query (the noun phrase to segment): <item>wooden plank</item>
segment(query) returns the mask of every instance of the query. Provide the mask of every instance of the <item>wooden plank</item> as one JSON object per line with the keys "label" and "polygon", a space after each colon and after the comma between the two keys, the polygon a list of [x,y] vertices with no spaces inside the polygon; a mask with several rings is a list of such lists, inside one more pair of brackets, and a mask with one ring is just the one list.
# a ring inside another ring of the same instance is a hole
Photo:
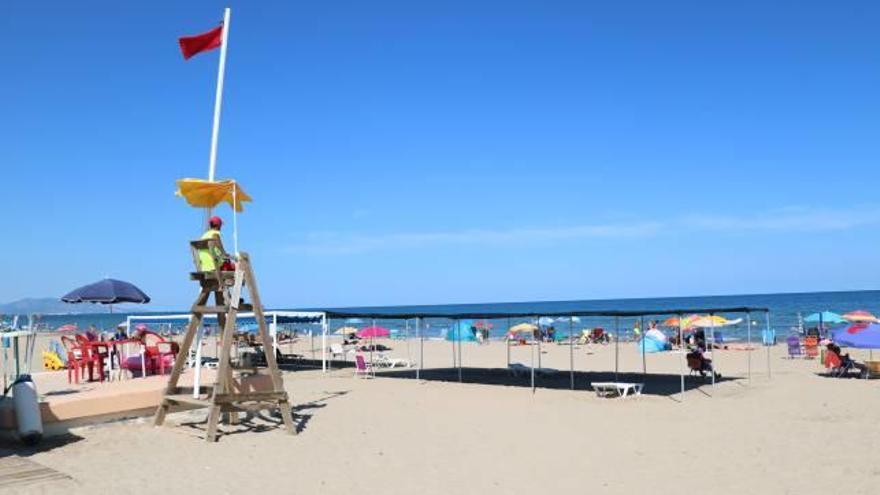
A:
{"label": "wooden plank", "polygon": [[190,308],[192,313],[201,314],[223,314],[228,313],[229,309],[228,305],[194,305]]}
{"label": "wooden plank", "polygon": [[289,433],[295,436],[296,430],[292,417],[292,412],[287,401],[288,397],[283,385],[283,380],[278,367],[274,350],[274,340],[267,330],[263,308],[258,288],[249,257],[246,253],[241,253],[240,262],[244,264],[246,281],[254,309],[254,313],[258,323],[259,333],[264,343],[263,347],[268,367],[268,371],[272,379],[275,391],[283,395],[283,400],[280,412],[284,423]]}
{"label": "wooden plank", "polygon": [[13,488],[20,488],[24,486],[35,485],[52,481],[71,480],[70,476],[32,461],[16,456],[8,456],[10,457],[0,458],[0,489]]}
{"label": "wooden plank", "polygon": [[223,394],[219,394],[213,398],[215,403],[243,402],[252,401],[264,401],[275,402],[286,399],[286,392],[268,391],[263,392],[228,393]]}
{"label": "wooden plank", "polygon": [[[198,328],[202,321],[202,315],[193,315],[188,326],[177,357],[174,361],[174,365],[165,390],[165,395],[174,395],[177,391],[178,382]],[[157,409],[154,419],[154,426],[161,426],[164,422],[165,416],[170,404],[163,399]],[[204,304],[208,298],[210,293],[203,289],[200,293],[195,304]]]}
{"label": "wooden plank", "polygon": [[189,394],[176,394],[174,395],[165,396],[164,400],[168,401],[173,404],[183,404],[194,405],[204,407],[209,407],[212,403],[210,399],[195,399]]}

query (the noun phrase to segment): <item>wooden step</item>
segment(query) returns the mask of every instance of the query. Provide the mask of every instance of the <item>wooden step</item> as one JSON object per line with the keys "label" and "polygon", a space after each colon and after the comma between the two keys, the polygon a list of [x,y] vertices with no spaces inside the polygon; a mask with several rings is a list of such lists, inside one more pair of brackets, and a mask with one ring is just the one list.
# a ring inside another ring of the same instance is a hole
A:
{"label": "wooden step", "polygon": [[[191,313],[208,314],[227,314],[230,310],[230,305],[194,305],[191,309]],[[237,309],[240,312],[249,312],[253,311],[253,304],[240,303]]]}
{"label": "wooden step", "polygon": [[175,394],[173,395],[167,395],[163,398],[167,401],[173,404],[180,404],[193,405],[203,407],[207,407],[212,405],[212,401],[209,399],[197,399],[193,398],[191,394]]}

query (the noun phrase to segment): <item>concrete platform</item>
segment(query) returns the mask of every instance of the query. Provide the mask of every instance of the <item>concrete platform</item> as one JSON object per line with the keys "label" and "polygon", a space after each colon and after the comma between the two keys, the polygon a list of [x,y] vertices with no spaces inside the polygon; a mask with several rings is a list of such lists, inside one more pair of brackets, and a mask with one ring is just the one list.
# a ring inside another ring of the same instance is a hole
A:
{"label": "concrete platform", "polygon": [[[41,401],[40,405],[45,437],[67,433],[72,428],[123,419],[154,415],[167,383],[168,375],[162,375],[108,382],[82,382],[78,384],[68,384],[66,371],[35,373],[33,377]],[[17,428],[11,396],[0,400],[0,434],[11,435]],[[271,379],[266,375],[255,375],[242,380],[247,390],[271,390]],[[201,387],[213,386],[216,375],[215,370],[202,369]],[[186,370],[180,379],[180,387],[191,391],[193,384],[193,370]]]}

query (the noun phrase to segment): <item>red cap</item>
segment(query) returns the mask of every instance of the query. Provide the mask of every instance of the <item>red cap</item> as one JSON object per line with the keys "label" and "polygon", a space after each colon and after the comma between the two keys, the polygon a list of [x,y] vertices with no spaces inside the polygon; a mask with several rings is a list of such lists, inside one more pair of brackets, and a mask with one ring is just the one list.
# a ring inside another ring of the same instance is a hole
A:
{"label": "red cap", "polygon": [[215,227],[218,228],[222,227],[223,222],[221,218],[217,216],[214,216],[209,219],[209,226],[213,228]]}

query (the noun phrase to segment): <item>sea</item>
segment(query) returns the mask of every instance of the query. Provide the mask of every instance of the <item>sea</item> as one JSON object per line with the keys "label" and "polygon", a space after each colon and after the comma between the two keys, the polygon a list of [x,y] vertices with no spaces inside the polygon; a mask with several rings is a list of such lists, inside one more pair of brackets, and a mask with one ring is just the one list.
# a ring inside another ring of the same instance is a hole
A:
{"label": "sea", "polygon": [[[662,311],[668,309],[691,309],[731,307],[769,308],[769,324],[778,337],[804,330],[802,318],[812,313],[826,310],[842,314],[854,310],[865,310],[880,316],[880,290],[861,291],[738,295],[687,297],[587,300],[492,303],[342,308],[323,308],[331,311],[371,313],[435,313],[458,314],[471,312],[490,313],[528,313],[539,317],[544,313],[560,313],[576,311],[633,311],[637,310]],[[84,314],[61,314],[41,315],[38,327],[44,331],[53,331],[62,325],[73,324],[84,330],[91,326],[104,331],[111,331],[130,316],[169,314],[148,312],[130,313],[97,312]],[[554,326],[557,335],[567,335],[570,329],[576,336],[583,329],[601,327],[611,332],[618,330],[623,339],[631,338],[637,318],[580,318],[572,322],[567,318],[559,318],[552,322],[542,319],[546,326]],[[415,321],[388,317],[377,320],[330,320],[331,331],[342,326],[360,327],[375,324],[389,329],[393,336],[415,336]],[[445,318],[431,318],[420,322],[420,334],[429,338],[443,338],[455,322]],[[729,319],[743,319],[740,324],[720,329],[726,341],[744,340],[748,329],[746,322],[747,314],[720,314]],[[490,338],[502,338],[509,326],[528,321],[529,317],[487,321],[491,325]],[[313,323],[285,323],[282,328],[303,334],[320,333],[320,326]],[[753,335],[758,334],[768,323],[764,313],[751,313]],[[150,329],[173,333],[179,333],[186,322],[151,324],[162,327]],[[281,310],[321,311],[322,308],[271,308]],[[667,315],[644,318],[662,321]],[[25,325],[28,318],[23,314],[18,320]],[[10,315],[5,315],[6,323],[10,322]]]}

